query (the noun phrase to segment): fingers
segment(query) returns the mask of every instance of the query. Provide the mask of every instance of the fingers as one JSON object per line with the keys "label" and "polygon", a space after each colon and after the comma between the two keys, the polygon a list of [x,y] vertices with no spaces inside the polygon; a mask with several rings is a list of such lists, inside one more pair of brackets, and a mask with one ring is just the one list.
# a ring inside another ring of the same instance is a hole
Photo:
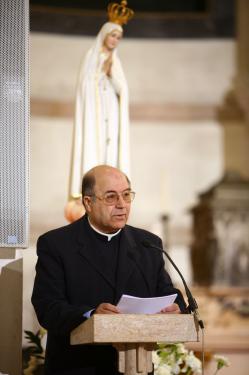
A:
{"label": "fingers", "polygon": [[177,314],[181,313],[179,306],[175,303],[161,310],[160,313],[172,313]]}
{"label": "fingers", "polygon": [[115,314],[120,313],[120,311],[116,306],[109,303],[101,303],[95,310],[95,314]]}
{"label": "fingers", "polygon": [[[119,309],[116,306],[109,303],[101,303],[95,310],[94,314],[117,314],[121,313]],[[181,312],[179,306],[175,303],[161,310],[159,313],[178,314],[182,313]]]}

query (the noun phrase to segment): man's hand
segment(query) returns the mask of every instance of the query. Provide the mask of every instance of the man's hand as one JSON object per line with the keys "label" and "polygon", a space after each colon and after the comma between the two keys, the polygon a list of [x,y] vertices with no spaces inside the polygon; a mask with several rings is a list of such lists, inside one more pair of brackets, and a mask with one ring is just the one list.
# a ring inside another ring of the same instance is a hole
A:
{"label": "man's hand", "polygon": [[116,306],[109,303],[101,303],[95,310],[94,314],[116,314],[120,313],[120,311]]}
{"label": "man's hand", "polygon": [[161,310],[160,313],[172,313],[177,314],[181,313],[180,309],[178,305],[179,304],[173,303],[174,304],[170,305],[167,307]]}

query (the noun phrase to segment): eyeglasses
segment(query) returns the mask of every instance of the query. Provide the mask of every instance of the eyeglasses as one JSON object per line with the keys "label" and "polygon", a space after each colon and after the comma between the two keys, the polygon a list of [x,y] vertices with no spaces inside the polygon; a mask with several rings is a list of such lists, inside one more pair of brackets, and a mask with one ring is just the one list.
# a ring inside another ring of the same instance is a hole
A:
{"label": "eyeglasses", "polygon": [[133,191],[124,191],[120,193],[114,192],[107,192],[101,197],[100,197],[96,195],[90,195],[100,200],[104,200],[102,201],[107,205],[113,205],[117,203],[119,199],[120,195],[125,203],[130,203],[134,200],[135,196],[136,193]]}

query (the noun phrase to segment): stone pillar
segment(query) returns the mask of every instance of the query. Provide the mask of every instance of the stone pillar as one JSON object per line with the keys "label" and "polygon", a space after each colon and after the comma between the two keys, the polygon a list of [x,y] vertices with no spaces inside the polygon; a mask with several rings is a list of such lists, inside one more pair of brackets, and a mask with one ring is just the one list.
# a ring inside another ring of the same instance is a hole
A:
{"label": "stone pillar", "polygon": [[224,129],[224,169],[236,171],[246,177],[249,177],[249,36],[249,0],[236,0],[236,22],[237,26],[236,45],[236,70],[234,80],[231,85],[233,88],[226,96],[222,105],[218,111],[218,118]]}
{"label": "stone pillar", "polygon": [[245,177],[249,177],[249,127],[246,121],[245,114],[238,102],[235,91],[231,90],[226,96],[222,105],[218,108],[217,116],[219,121],[223,127],[223,137],[224,141],[223,145],[224,159],[224,171],[235,171]]}
{"label": "stone pillar", "polygon": [[245,114],[246,120],[249,126],[249,4],[248,0],[236,0],[237,6],[237,72],[235,80],[235,89],[237,98],[240,106]]}

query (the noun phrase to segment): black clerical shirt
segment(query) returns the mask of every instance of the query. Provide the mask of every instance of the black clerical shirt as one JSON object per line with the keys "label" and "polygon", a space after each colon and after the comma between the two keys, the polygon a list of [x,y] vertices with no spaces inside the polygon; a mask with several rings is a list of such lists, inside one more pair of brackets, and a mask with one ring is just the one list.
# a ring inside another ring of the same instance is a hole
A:
{"label": "black clerical shirt", "polygon": [[[105,273],[108,277],[113,285],[117,284],[116,283],[117,275],[117,270],[119,253],[121,234],[122,236],[122,230],[119,230],[117,234],[109,235],[103,234],[95,229],[88,219],[86,222],[89,236],[91,238],[91,242],[94,248],[96,248],[100,257],[103,269]],[[90,315],[93,310],[92,310],[84,314],[85,317],[90,317]],[[113,297],[113,302],[115,299],[115,291]]]}

